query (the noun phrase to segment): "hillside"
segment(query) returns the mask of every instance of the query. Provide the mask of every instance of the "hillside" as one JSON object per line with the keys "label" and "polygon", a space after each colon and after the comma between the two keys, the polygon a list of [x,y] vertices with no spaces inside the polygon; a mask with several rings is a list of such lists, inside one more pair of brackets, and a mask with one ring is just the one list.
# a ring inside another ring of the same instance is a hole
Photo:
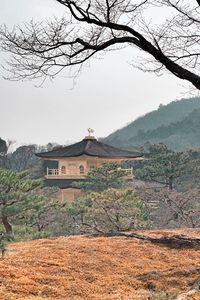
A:
{"label": "hillside", "polygon": [[[184,150],[195,147],[200,147],[200,140],[196,125],[199,126],[200,106],[200,98],[198,97],[188,99],[183,99],[178,101],[174,101],[167,105],[161,105],[158,109],[147,114],[139,118],[124,128],[118,130],[107,137],[103,141],[118,147],[131,148],[143,146],[146,142],[155,143],[163,142],[173,149],[178,150]],[[193,122],[193,117],[195,117],[195,122]],[[186,128],[186,132],[182,129]]]}
{"label": "hillside", "polygon": [[136,137],[128,139],[128,143],[130,146],[136,144],[142,145],[149,141],[152,143],[157,143],[162,142],[167,145],[171,148],[175,150],[185,150],[193,148],[200,147],[200,109],[195,109],[187,116],[181,121],[174,123],[169,124],[171,125],[165,126],[163,125],[153,130],[149,130],[145,132],[139,132]]}
{"label": "hillside", "polygon": [[[63,237],[37,240],[25,242],[14,243],[10,245],[10,251],[6,254],[5,258],[0,260],[0,271],[1,275],[0,294],[0,300],[43,300],[41,299],[51,300],[55,299],[62,300],[78,300],[82,299],[93,300],[108,300],[112,299],[131,300],[163,300],[178,299],[177,295],[185,293],[186,296],[179,299],[192,299],[199,300],[200,296],[199,292],[191,288],[200,276],[200,251],[196,248],[175,248],[157,244],[132,238],[114,237],[97,237],[77,236],[75,237]],[[186,233],[188,237],[200,237],[200,232],[187,229],[185,230],[155,231],[141,231],[142,234],[154,237],[169,236]]]}

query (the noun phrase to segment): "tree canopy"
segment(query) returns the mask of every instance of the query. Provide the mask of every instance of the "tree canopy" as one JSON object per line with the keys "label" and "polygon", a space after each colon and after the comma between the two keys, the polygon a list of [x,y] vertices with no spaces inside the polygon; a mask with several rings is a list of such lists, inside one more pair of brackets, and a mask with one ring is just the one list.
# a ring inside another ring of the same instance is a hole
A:
{"label": "tree canopy", "polygon": [[[13,55],[8,64],[8,70],[11,72],[9,78],[17,80],[26,78],[53,77],[67,67],[71,66],[79,68],[88,60],[107,50],[129,46],[137,49],[142,53],[142,60],[136,63],[140,69],[161,73],[166,70],[178,77],[191,83],[195,88],[200,89],[199,59],[200,55],[199,49],[200,9],[200,0],[98,0],[56,0],[63,8],[64,16],[60,19],[55,18],[49,21],[39,23],[32,21],[21,28],[17,27],[10,31],[6,26],[0,29],[1,49],[9,52]],[[158,16],[164,16],[161,20]]]}
{"label": "tree canopy", "polygon": [[148,218],[148,212],[144,204],[135,194],[132,190],[126,189],[118,189],[110,188],[100,192],[93,192],[88,194],[84,197],[80,198],[73,202],[68,204],[67,210],[73,217],[73,219],[80,231],[84,232],[97,233],[114,233],[122,231],[127,231],[133,229],[139,228],[143,228],[149,225]]}
{"label": "tree canopy", "polygon": [[0,169],[0,219],[5,229],[6,233],[12,233],[12,226],[9,221],[10,218],[14,217],[24,216],[25,212],[29,211],[29,212],[39,208],[40,206],[44,204],[44,196],[38,192],[42,185],[42,180],[31,180],[27,178],[27,172],[22,172],[18,173],[13,171]]}
{"label": "tree canopy", "polygon": [[187,172],[189,157],[187,153],[180,152],[176,152],[167,148],[167,146],[163,144],[159,144],[157,145],[152,145],[150,151],[151,149],[151,155],[149,159],[145,161],[143,167],[135,172],[136,173],[136,177],[144,180],[151,181],[162,184],[168,186],[171,191],[174,186],[175,181],[182,175]]}
{"label": "tree canopy", "polygon": [[121,188],[126,186],[126,184],[124,180],[124,175],[125,177],[126,173],[120,169],[118,164],[116,163],[105,163],[97,167],[95,167],[90,170],[86,176],[85,180],[82,182],[74,182],[73,186],[79,188],[83,191],[101,191],[105,190],[109,188]]}

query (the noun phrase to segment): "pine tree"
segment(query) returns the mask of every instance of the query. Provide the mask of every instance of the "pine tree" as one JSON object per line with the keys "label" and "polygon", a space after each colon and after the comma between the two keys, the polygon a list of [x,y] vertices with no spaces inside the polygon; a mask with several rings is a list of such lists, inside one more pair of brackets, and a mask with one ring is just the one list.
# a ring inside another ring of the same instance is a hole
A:
{"label": "pine tree", "polygon": [[32,180],[28,178],[27,172],[22,172],[18,173],[13,171],[8,170],[0,169],[0,215],[1,221],[5,229],[6,234],[11,235],[13,230],[10,222],[10,218],[17,218],[25,215],[29,211],[37,209],[41,206],[45,199],[45,197],[41,195],[39,191],[42,185],[42,180]]}
{"label": "pine tree", "polygon": [[74,183],[74,186],[79,188],[84,191],[101,191],[105,190],[109,188],[121,188],[125,187],[124,175],[125,177],[126,173],[119,168],[119,165],[116,163],[105,163],[100,166],[96,168],[92,168],[88,173],[85,180],[81,182]]}
{"label": "pine tree", "polygon": [[153,145],[151,149],[151,154],[149,159],[145,161],[143,167],[135,172],[136,177],[143,180],[151,181],[159,183],[169,187],[170,190],[172,190],[174,186],[175,181],[181,176],[187,172],[189,157],[187,153],[180,152],[176,152],[167,148],[167,146],[163,144],[159,144],[157,145]]}
{"label": "pine tree", "polygon": [[71,214],[76,225],[82,232],[99,233],[114,233],[122,231],[126,231],[139,228],[143,228],[149,225],[149,217],[147,209],[144,203],[135,195],[134,191],[127,189],[115,189],[111,188],[100,192],[92,192],[83,197],[78,199],[72,203],[69,203],[67,207],[68,212]]}

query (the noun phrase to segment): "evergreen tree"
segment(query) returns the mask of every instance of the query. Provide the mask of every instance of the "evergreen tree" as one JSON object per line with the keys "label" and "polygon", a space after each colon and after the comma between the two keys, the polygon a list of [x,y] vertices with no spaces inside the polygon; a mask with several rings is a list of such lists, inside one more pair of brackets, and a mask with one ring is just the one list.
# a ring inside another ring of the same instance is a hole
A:
{"label": "evergreen tree", "polygon": [[74,186],[79,188],[84,191],[101,191],[105,190],[109,188],[121,188],[125,186],[124,175],[125,177],[126,173],[120,169],[118,164],[116,163],[106,163],[96,168],[92,168],[88,173],[84,182],[80,182],[74,183]]}
{"label": "evergreen tree", "polygon": [[149,181],[153,181],[168,186],[170,190],[172,190],[176,179],[177,179],[185,173],[187,172],[187,170],[189,159],[189,155],[185,153],[181,152],[176,152],[168,149],[166,145],[162,144],[152,145],[150,149],[151,153],[150,158],[144,162],[143,167],[135,172],[136,178]]}
{"label": "evergreen tree", "polygon": [[92,192],[86,195],[85,197],[77,199],[75,202],[71,203],[67,206],[67,209],[73,217],[74,221],[81,232],[100,233],[113,233],[130,230],[138,228],[143,228],[149,225],[148,216],[148,212],[143,202],[135,195],[134,191],[127,189],[115,189],[111,188],[100,192]]}
{"label": "evergreen tree", "polygon": [[18,173],[13,171],[8,170],[0,169],[0,215],[1,221],[4,227],[7,234],[12,234],[12,226],[10,222],[10,218],[15,218],[23,216],[29,211],[37,209],[44,203],[45,197],[39,194],[39,190],[42,185],[42,180],[30,180],[27,176],[27,172],[22,172]]}

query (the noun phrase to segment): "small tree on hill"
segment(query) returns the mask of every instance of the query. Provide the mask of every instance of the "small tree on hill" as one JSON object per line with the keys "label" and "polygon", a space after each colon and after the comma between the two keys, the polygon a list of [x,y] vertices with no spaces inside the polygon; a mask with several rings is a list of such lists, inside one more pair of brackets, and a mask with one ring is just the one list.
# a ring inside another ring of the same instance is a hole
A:
{"label": "small tree on hill", "polygon": [[143,202],[136,196],[132,190],[126,189],[115,189],[111,188],[101,192],[89,193],[86,197],[78,199],[78,200],[68,206],[68,210],[73,217],[77,227],[83,232],[98,233],[114,233],[133,229],[140,228],[147,226],[148,222],[148,213],[146,208]]}
{"label": "small tree on hill", "polygon": [[154,150],[149,159],[145,161],[143,167],[135,172],[136,177],[143,180],[151,181],[162,184],[169,187],[172,191],[175,181],[176,180],[187,171],[187,164],[189,160],[189,156],[187,154],[180,152],[176,152],[171,150],[167,148],[167,146],[163,144],[154,145]]}
{"label": "small tree on hill", "polygon": [[82,182],[74,183],[74,186],[79,188],[84,191],[101,191],[105,190],[109,188],[121,188],[125,186],[124,176],[126,175],[125,172],[119,169],[119,165],[115,163],[106,163],[96,168],[92,168],[88,173],[84,182]]}
{"label": "small tree on hill", "polygon": [[39,189],[41,188],[42,182],[41,180],[33,180],[27,179],[27,173],[25,172],[18,173],[8,170],[4,170],[0,169],[0,215],[1,221],[4,227],[7,234],[12,234],[12,226],[9,219],[14,217],[16,218],[24,215],[28,211],[29,211],[39,208],[43,203],[46,197],[39,195]]}

